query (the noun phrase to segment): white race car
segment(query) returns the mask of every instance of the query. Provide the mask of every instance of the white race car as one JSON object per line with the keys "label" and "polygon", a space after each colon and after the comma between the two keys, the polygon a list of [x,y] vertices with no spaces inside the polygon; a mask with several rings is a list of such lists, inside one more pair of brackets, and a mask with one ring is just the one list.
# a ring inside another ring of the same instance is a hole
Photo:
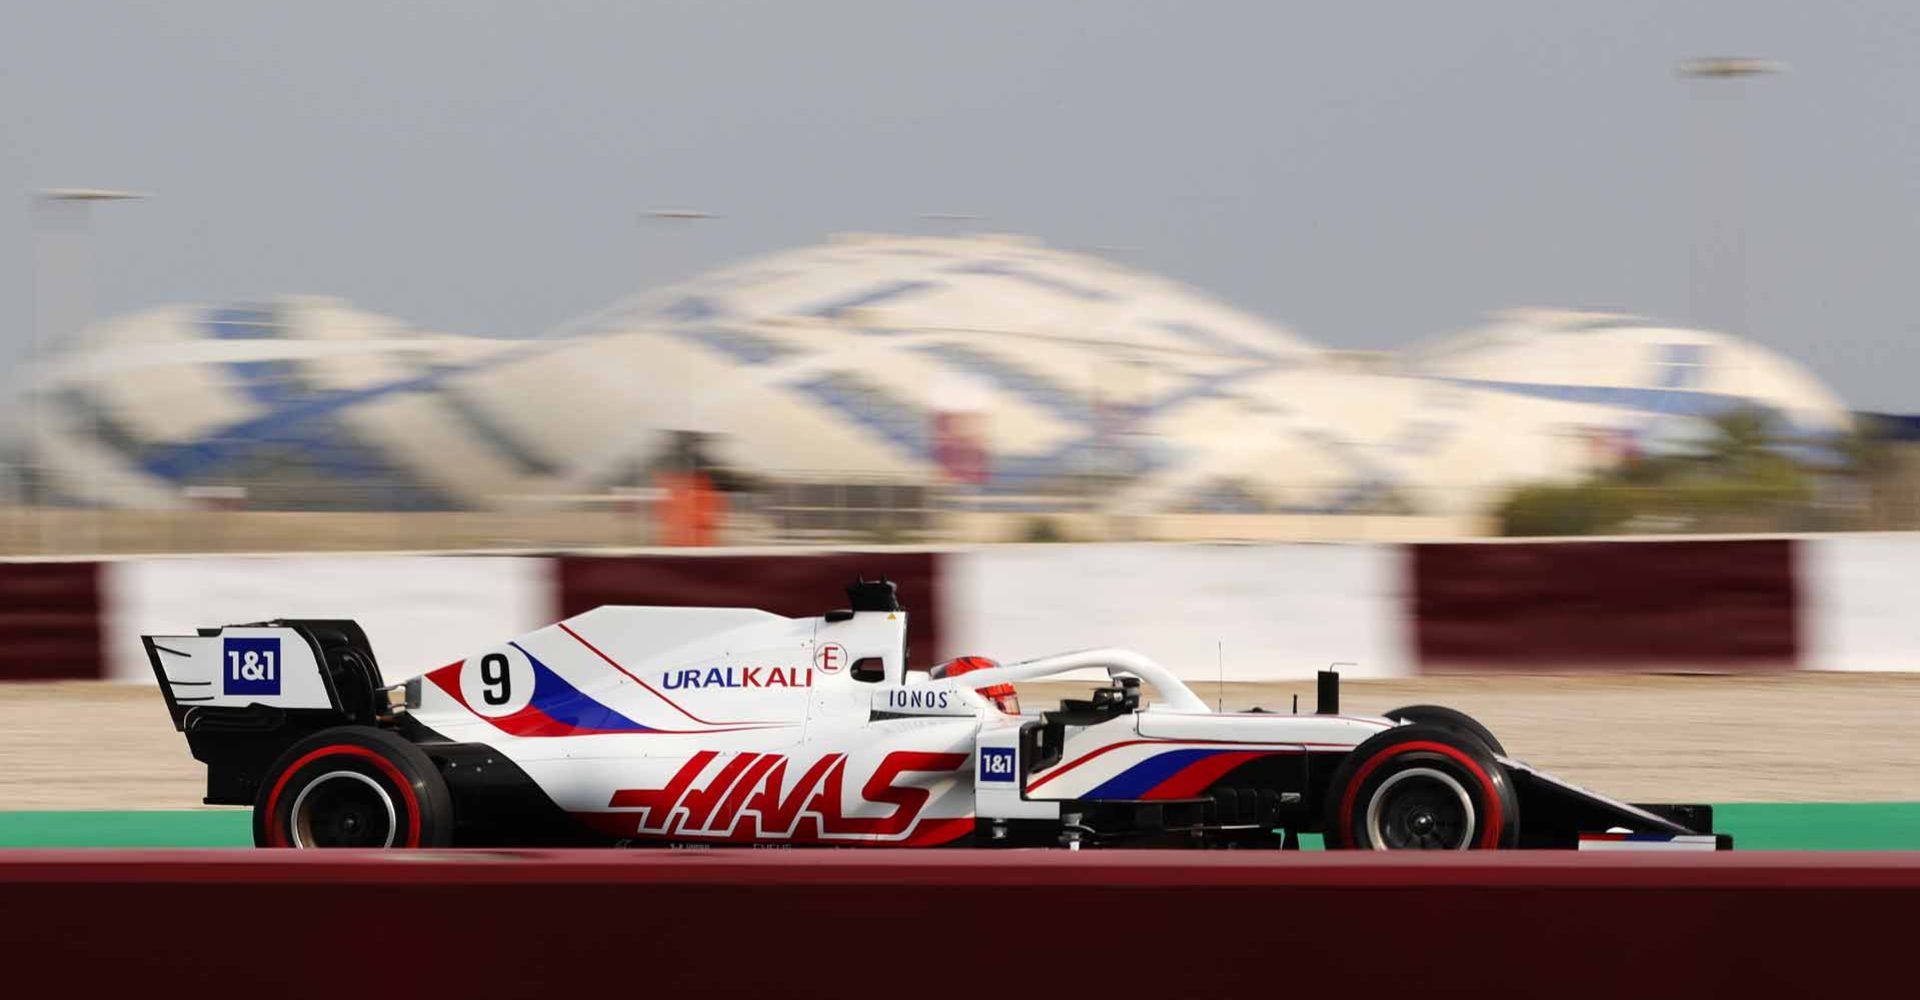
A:
{"label": "white race car", "polygon": [[[905,616],[890,582],[850,586],[850,608],[800,620],[739,608],[599,607],[389,688],[361,629],[349,620],[284,620],[143,639],[174,722],[208,770],[207,804],[252,805],[256,844],[277,847],[419,847],[449,845],[673,845],[1298,847],[1300,833],[1321,833],[1328,848],[1421,849],[1572,847],[1713,849],[1730,845],[1705,806],[1631,805],[1577,788],[1515,761],[1482,725],[1450,709],[1418,705],[1375,718],[1339,715],[1337,678],[1324,673],[1316,713],[1215,712],[1169,670],[1136,652],[1094,649],[1005,666],[970,656],[923,670],[909,668]],[[1052,711],[1021,715],[1012,684],[1090,668],[1105,670],[1110,682]]]}

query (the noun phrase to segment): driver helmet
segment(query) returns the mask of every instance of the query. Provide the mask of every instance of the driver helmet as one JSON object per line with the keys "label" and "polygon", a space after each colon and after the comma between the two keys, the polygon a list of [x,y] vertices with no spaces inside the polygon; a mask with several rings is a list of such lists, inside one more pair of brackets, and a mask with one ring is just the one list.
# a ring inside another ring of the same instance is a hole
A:
{"label": "driver helmet", "polygon": [[[982,656],[963,656],[944,662],[933,667],[930,673],[933,678],[937,679],[958,677],[978,670],[994,668],[1000,665],[997,661]],[[980,693],[1005,714],[1018,715],[1020,711],[1017,693],[1013,685],[1002,683],[979,689]]]}

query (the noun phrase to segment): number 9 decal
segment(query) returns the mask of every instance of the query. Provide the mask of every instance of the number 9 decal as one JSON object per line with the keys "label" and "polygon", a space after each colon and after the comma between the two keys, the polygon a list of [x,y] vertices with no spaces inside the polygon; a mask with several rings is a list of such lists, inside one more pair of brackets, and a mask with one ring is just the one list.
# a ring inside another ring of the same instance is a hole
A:
{"label": "number 9 decal", "polygon": [[535,681],[532,665],[525,653],[512,646],[504,646],[468,659],[463,663],[460,674],[461,693],[468,707],[482,717],[497,718],[522,710],[530,702]]}

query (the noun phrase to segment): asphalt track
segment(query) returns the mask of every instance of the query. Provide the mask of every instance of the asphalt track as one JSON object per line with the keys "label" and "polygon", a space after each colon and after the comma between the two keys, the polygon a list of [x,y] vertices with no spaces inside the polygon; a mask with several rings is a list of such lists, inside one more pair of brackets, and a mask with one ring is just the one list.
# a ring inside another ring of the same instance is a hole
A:
{"label": "asphalt track", "polygon": [[[203,809],[174,811],[40,811],[0,812],[0,848],[89,848],[248,847],[251,842],[250,812],[243,809]],[[1733,833],[1738,848],[1752,850],[1920,850],[1920,803],[1772,804],[1743,803],[1716,805],[1718,832]],[[1306,847],[1317,847],[1317,838],[1308,837]]]}

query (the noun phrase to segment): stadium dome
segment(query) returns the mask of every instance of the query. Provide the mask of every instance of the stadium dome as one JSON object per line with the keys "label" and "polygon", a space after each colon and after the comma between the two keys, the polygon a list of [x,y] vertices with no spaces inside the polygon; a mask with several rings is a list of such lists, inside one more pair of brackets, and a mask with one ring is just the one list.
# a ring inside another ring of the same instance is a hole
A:
{"label": "stadium dome", "polygon": [[928,482],[942,475],[948,430],[962,428],[992,460],[988,489],[1012,494],[1142,459],[1130,443],[1153,439],[1152,422],[1254,373],[1307,362],[1318,352],[1296,336],[1169,280],[1091,257],[1004,237],[926,238],[848,236],[709,273],[608,309],[539,339],[511,341],[431,335],[327,299],[288,299],[262,306],[159,308],[103,323],[45,364],[37,383],[36,449],[59,495],[131,506],[181,506],[199,488],[246,483],[248,505],[409,509],[498,506],[526,498],[598,494],[636,481],[636,470],[667,451],[674,431],[702,432],[725,465],[767,480],[832,481],[858,477]]}
{"label": "stadium dome", "polygon": [[[1296,336],[1169,280],[1094,257],[1052,250],[1014,237],[924,238],[845,235],[823,245],[768,256],[641,297],[566,329],[571,345],[547,363],[578,355],[593,369],[606,359],[644,379],[647,389],[630,401],[628,426],[694,429],[718,435],[720,454],[740,467],[803,477],[857,472],[932,478],[940,469],[942,417],[978,414],[974,427],[992,461],[989,489],[1010,492],[1038,489],[1071,473],[1097,472],[1102,462],[1137,461],[1126,441],[1155,438],[1154,421],[1254,373],[1311,361],[1320,352]],[[588,478],[609,472],[589,465]]]}
{"label": "stadium dome", "polygon": [[1510,395],[1607,408],[1638,414],[1649,420],[1667,417],[1704,417],[1746,404],[1774,411],[1792,431],[1805,434],[1835,433],[1850,427],[1850,415],[1841,401],[1800,365],[1759,346],[1724,333],[1678,328],[1631,316],[1572,311],[1516,310],[1498,314],[1489,327],[1438,342],[1408,356],[1407,367],[1421,376]]}
{"label": "stadium dome", "polygon": [[1133,485],[1146,509],[1230,509],[1317,512],[1396,510],[1457,514],[1483,509],[1517,482],[1573,479],[1613,464],[1628,452],[1657,450],[1695,440],[1706,429],[1702,420],[1735,408],[1753,405],[1776,413],[1782,434],[1803,443],[1844,431],[1852,419],[1843,404],[1814,377],[1788,359],[1727,334],[1671,327],[1634,317],[1583,312],[1528,310],[1500,313],[1489,326],[1396,356],[1378,355],[1351,366],[1342,353],[1324,352],[1315,364],[1287,366],[1246,379],[1207,407],[1192,407],[1166,432],[1190,445],[1194,460]]}
{"label": "stadium dome", "polygon": [[462,490],[488,482],[489,462],[461,445],[475,422],[449,378],[510,356],[513,344],[495,340],[426,334],[393,320],[322,298],[289,298],[271,304],[217,307],[182,305],[146,310],[97,325],[38,365],[31,379],[25,418],[39,467],[55,495],[122,506],[165,508],[183,505],[196,488],[247,483],[256,504],[293,507],[415,509],[458,506]]}
{"label": "stadium dome", "polygon": [[954,483],[956,499],[988,507],[1076,493],[1114,509],[1142,512],[1475,512],[1517,481],[1577,476],[1700,418],[1746,402],[1768,407],[1808,436],[1845,429],[1849,416],[1836,398],[1796,364],[1737,338],[1617,316],[1536,311],[1502,314],[1488,327],[1400,355],[1329,351],[1168,279],[1017,238],[853,236],[732,265],[634,298],[538,338],[513,341],[432,334],[325,299],[288,299],[257,307],[163,307],[102,324],[42,366],[34,396],[36,452],[57,495],[129,506],[183,506],[208,488],[243,487],[248,507],[503,508],[544,499],[600,497],[639,483],[687,431],[705,435],[707,455],[741,477],[783,489],[865,483]]}
{"label": "stadium dome", "polygon": [[1466,513],[1486,503],[1488,491],[1569,469],[1574,456],[1562,456],[1567,443],[1539,419],[1538,402],[1404,374],[1387,358],[1360,370],[1343,367],[1336,356],[1317,364],[1279,369],[1250,378],[1230,392],[1173,414],[1158,430],[1184,443],[1189,458],[1124,488],[1136,509],[1226,512],[1344,513],[1381,512]]}

